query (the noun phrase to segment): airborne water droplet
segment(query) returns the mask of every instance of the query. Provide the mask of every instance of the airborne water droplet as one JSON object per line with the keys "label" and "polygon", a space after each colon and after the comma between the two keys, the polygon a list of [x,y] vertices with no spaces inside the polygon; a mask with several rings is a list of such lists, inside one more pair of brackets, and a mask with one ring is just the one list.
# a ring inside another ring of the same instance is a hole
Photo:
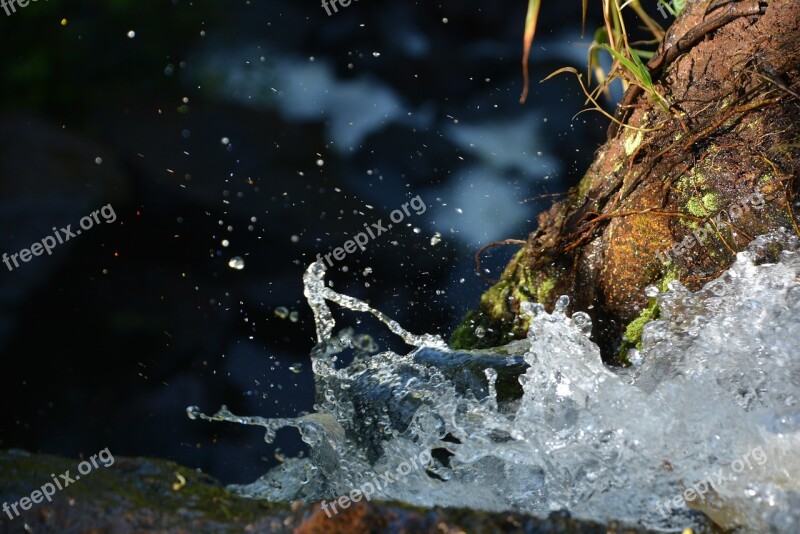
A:
{"label": "airborne water droplet", "polygon": [[588,335],[591,333],[592,327],[592,321],[590,317],[587,313],[583,312],[575,312],[572,316],[572,321],[575,326],[582,332]]}
{"label": "airborne water droplet", "polygon": [[554,313],[565,313],[569,306],[570,302],[570,298],[565,295],[561,295],[557,300],[554,306]]}
{"label": "airborne water droplet", "polygon": [[231,268],[237,270],[243,270],[245,266],[245,264],[244,260],[240,257],[239,256],[235,256],[229,260],[228,265]]}

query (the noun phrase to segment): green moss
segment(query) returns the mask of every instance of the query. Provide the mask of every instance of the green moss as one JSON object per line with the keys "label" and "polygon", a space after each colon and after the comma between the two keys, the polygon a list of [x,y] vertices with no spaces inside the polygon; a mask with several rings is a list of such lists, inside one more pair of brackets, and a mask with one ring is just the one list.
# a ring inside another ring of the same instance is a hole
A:
{"label": "green moss", "polygon": [[554,278],[547,277],[543,279],[539,284],[536,291],[536,301],[540,303],[544,303],[548,301],[551,297],[552,293],[556,286],[556,282]]}
{"label": "green moss", "polygon": [[683,176],[675,182],[675,187],[679,192],[695,191],[697,187],[703,188],[708,182],[708,178],[704,172],[699,167],[694,167],[691,171],[690,175]]}
{"label": "green moss", "polygon": [[451,335],[450,342],[451,347],[458,349],[466,349],[475,346],[475,329],[480,318],[478,310],[470,310],[464,317],[459,326],[455,329]]}
{"label": "green moss", "polygon": [[[94,502],[111,509],[123,505],[137,509],[150,509],[177,514],[182,510],[188,510],[211,520],[223,523],[236,519],[247,521],[255,519],[267,509],[286,509],[287,505],[273,504],[245,499],[233,494],[211,477],[194,469],[188,468],[169,461],[143,458],[130,459],[120,457],[109,467],[98,467],[57,494]],[[76,472],[80,460],[44,455],[32,455],[20,452],[0,451],[0,485],[18,495],[29,494],[51,480],[50,473]]]}
{"label": "green moss", "polygon": [[636,319],[629,323],[623,337],[631,346],[635,346],[637,349],[641,349],[641,339],[644,325],[660,316],[660,310],[655,299],[651,299],[651,301],[648,305]]}
{"label": "green moss", "polygon": [[707,193],[700,199],[694,197],[689,200],[686,205],[686,208],[689,213],[697,217],[706,217],[714,214],[718,212],[720,208],[719,195],[712,193]]}
{"label": "green moss", "polygon": [[640,146],[644,138],[644,134],[642,131],[638,131],[634,134],[630,134],[623,142],[625,152],[628,156],[632,155],[636,149]]}
{"label": "green moss", "polygon": [[721,206],[720,205],[719,196],[714,193],[706,193],[702,198],[702,202],[708,213],[714,213],[718,212]]}
{"label": "green moss", "polygon": [[[627,353],[633,347],[639,349],[643,348],[641,340],[644,326],[651,321],[660,318],[661,312],[656,299],[652,297],[646,306],[636,319],[632,320],[627,326],[621,342],[618,354],[619,359],[628,364]],[[669,264],[668,268],[663,277],[655,283],[661,293],[667,291],[668,285],[671,281],[679,279],[677,269],[673,264]]]}
{"label": "green moss", "polygon": [[668,289],[668,284],[675,280],[679,280],[678,272],[677,267],[673,264],[669,264],[667,269],[663,276],[656,284],[660,292],[666,292]]}
{"label": "green moss", "polygon": [[699,199],[692,197],[686,205],[686,208],[689,213],[697,217],[703,217],[707,214],[703,211],[703,207]]}
{"label": "green moss", "polygon": [[594,181],[594,174],[586,173],[577,186],[577,191],[576,195],[579,200],[583,199],[587,194]]}
{"label": "green moss", "polygon": [[530,322],[529,318],[521,316],[519,312],[520,304],[533,300],[545,304],[551,301],[557,285],[557,279],[540,271],[532,272],[527,264],[528,258],[526,251],[522,249],[514,257],[503,275],[503,279],[487,290],[482,296],[478,310],[469,311],[450,337],[450,345],[456,349],[480,349],[501,346],[513,340],[525,337]]}

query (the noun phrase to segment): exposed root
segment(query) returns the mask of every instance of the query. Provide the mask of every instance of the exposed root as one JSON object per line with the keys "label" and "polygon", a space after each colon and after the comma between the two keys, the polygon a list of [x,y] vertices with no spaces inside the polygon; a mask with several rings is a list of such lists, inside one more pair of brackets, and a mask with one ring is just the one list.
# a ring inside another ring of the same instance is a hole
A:
{"label": "exposed root", "polygon": [[782,183],[789,217],[793,225],[795,231],[798,236],[800,236],[800,228],[793,210],[792,204],[795,196],[794,192],[791,192],[791,187],[792,177],[788,176],[783,176],[781,172],[778,169],[774,162],[762,155],[759,155],[760,158],[770,165],[777,179]]}
{"label": "exposed root", "polygon": [[558,193],[542,194],[532,197],[523,200],[519,203],[522,204],[542,199],[549,198],[555,198],[567,195],[570,193],[568,192],[562,192]]}

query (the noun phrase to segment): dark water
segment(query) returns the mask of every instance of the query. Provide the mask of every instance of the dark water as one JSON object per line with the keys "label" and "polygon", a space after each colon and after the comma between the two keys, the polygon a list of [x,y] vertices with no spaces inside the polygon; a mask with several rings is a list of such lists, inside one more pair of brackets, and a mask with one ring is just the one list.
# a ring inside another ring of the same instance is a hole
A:
{"label": "dark water", "polygon": [[[572,120],[584,101],[575,80],[565,78],[534,86],[528,105],[519,106],[521,40],[526,3],[448,2],[395,4],[360,1],[329,15],[318,3],[274,0],[247,2],[113,2],[113,7],[53,0],[29,4],[8,16],[0,10],[0,249],[11,256],[68,226],[79,230],[82,218],[109,205],[82,233],[11,269],[0,263],[0,381],[5,405],[0,420],[0,446],[75,456],[108,448],[116,455],[155,455],[203,469],[227,482],[249,481],[274,463],[275,446],[266,446],[257,430],[189,421],[184,410],[189,404],[212,410],[225,402],[236,412],[281,417],[312,409],[313,397],[308,355],[314,339],[314,322],[302,294],[302,272],[315,257],[343,245],[367,223],[388,222],[393,211],[415,198],[425,206],[329,269],[336,290],[366,300],[413,331],[448,334],[488,286],[475,275],[472,254],[489,241],[524,237],[548,201],[520,203],[535,195],[560,192],[577,181],[604,137],[605,123],[589,113]],[[580,1],[544,9],[532,59],[534,82],[565,64],[583,68],[585,45],[580,45]],[[382,348],[394,342],[372,323],[346,313],[340,322],[374,334]],[[514,249],[491,253],[485,264],[496,277]],[[278,436],[278,449],[294,453],[300,441],[290,432]],[[229,266],[235,257],[243,258],[243,270]],[[596,12],[587,27],[597,28]]]}

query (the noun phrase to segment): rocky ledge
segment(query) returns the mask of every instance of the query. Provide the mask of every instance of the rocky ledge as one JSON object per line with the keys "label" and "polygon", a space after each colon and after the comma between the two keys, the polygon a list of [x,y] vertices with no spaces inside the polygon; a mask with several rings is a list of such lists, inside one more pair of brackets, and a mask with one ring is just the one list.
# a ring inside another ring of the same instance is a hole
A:
{"label": "rocky ledge", "polygon": [[[233,494],[213,478],[197,470],[159,459],[118,457],[109,467],[99,467],[55,493],[50,503],[37,494],[38,504],[26,501],[27,511],[17,504],[18,518],[12,509],[2,512],[0,527],[2,533],[33,532],[38,534],[74,532],[109,533],[158,532],[171,533],[224,532],[364,533],[379,532],[452,532],[597,533],[642,533],[646,531],[614,524],[604,525],[572,519],[567,513],[555,513],[546,518],[537,518],[514,513],[490,513],[463,509],[419,508],[398,503],[360,502],[329,518],[317,503],[276,504],[245,499]],[[76,479],[78,460],[14,450],[0,451],[0,501],[9,506],[41,490],[42,486],[69,470],[71,478]]]}

